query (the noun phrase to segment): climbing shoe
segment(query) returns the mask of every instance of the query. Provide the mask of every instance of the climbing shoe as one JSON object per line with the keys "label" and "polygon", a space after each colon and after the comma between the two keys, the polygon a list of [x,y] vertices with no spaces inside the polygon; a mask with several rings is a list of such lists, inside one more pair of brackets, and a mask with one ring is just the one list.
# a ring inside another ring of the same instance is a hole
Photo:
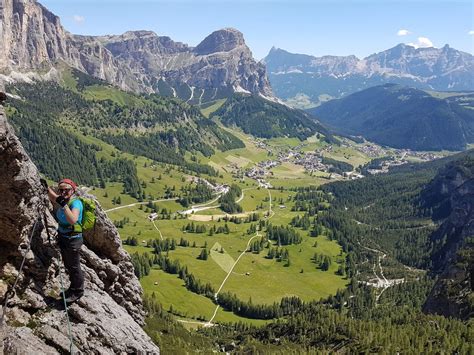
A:
{"label": "climbing shoe", "polygon": [[83,295],[83,292],[70,292],[68,296],[66,298],[66,300],[65,300],[67,304],[71,304],[75,302],[80,299]]}

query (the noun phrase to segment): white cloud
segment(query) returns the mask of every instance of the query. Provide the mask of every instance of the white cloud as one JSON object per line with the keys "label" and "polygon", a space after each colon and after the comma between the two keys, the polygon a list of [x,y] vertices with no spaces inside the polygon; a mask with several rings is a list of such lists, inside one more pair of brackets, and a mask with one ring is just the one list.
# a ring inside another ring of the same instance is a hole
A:
{"label": "white cloud", "polygon": [[472,30],[468,32],[468,35],[474,35],[474,30]]}
{"label": "white cloud", "polygon": [[85,20],[86,19],[82,16],[78,15],[74,15],[73,18],[74,22],[77,24],[82,24]]}
{"label": "white cloud", "polygon": [[400,29],[397,33],[398,36],[405,36],[411,33],[409,30],[404,29]]}
{"label": "white cloud", "polygon": [[433,44],[431,40],[425,37],[418,37],[418,42],[420,47],[433,47]]}
{"label": "white cloud", "polygon": [[418,39],[416,43],[408,43],[406,44],[417,48],[423,48],[434,47],[432,41],[429,39],[425,37],[418,37]]}

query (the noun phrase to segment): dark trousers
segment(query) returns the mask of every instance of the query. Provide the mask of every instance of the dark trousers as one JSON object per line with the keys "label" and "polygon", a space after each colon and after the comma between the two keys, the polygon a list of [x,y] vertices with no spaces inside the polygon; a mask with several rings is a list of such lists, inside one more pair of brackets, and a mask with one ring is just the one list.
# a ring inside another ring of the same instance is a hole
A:
{"label": "dark trousers", "polygon": [[84,277],[80,261],[80,253],[81,247],[83,243],[83,236],[79,237],[71,238],[60,234],[58,242],[60,247],[62,257],[64,265],[67,270],[69,274],[70,280],[70,290],[77,293],[82,293],[84,289]]}

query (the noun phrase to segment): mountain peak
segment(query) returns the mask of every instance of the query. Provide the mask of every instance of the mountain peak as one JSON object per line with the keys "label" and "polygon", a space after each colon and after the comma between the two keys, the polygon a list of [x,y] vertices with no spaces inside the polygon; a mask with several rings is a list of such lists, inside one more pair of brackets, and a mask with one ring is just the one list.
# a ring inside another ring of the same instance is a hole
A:
{"label": "mountain peak", "polygon": [[125,38],[132,37],[158,37],[158,36],[155,32],[147,30],[131,30],[133,31],[128,31],[122,34],[121,36]]}
{"label": "mountain peak", "polygon": [[243,35],[241,32],[233,28],[226,28],[219,30],[215,31],[208,36],[200,43],[195,47],[194,52],[199,55],[205,55],[218,52],[226,52],[230,51],[235,48],[241,46],[245,46],[245,43]]}
{"label": "mountain peak", "polygon": [[[241,32],[233,28],[224,28],[214,32],[208,36],[195,48],[148,30],[136,30],[117,35],[90,36],[69,34],[60,24],[59,18],[33,0],[3,0],[4,5],[0,17],[0,69],[8,74],[11,70],[29,73],[37,69],[43,70],[56,67],[57,63],[63,62],[75,69],[117,85],[126,90],[160,93],[164,95],[176,95],[175,86],[183,85],[188,88],[179,91],[181,98],[198,102],[227,96],[239,89],[267,96],[273,96],[263,64],[257,63],[245,42]],[[201,57],[213,53],[211,59]],[[206,70],[197,70],[197,62],[200,69]]]}

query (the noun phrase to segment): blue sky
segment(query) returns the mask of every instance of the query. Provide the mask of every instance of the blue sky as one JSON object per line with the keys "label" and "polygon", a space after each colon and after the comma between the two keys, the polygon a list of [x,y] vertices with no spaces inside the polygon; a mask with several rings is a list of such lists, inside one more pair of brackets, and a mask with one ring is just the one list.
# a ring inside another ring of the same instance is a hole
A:
{"label": "blue sky", "polygon": [[380,0],[253,0],[174,0],[38,0],[60,18],[65,28],[72,33],[93,35],[120,34],[128,30],[146,29],[190,45],[195,46],[210,33],[223,27],[233,27],[243,32],[246,42],[257,59],[263,58],[273,46],[297,53],[316,55],[347,55],[354,54],[360,58],[392,47],[400,43],[412,43],[417,45],[441,47],[446,44],[469,53],[474,53],[474,2],[465,0],[421,0],[417,1],[409,0],[388,1]]}

